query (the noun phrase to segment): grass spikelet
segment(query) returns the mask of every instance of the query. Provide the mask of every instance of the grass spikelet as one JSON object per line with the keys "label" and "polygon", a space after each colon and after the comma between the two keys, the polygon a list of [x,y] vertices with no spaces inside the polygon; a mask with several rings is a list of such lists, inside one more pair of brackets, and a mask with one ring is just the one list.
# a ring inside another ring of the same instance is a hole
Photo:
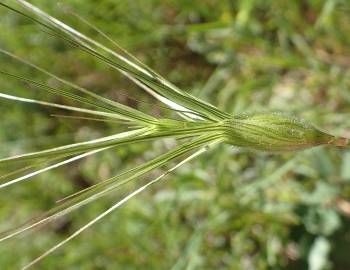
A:
{"label": "grass spikelet", "polygon": [[[5,175],[0,187],[1,192],[24,181],[29,181],[38,175],[86,157],[124,145],[158,141],[167,138],[177,139],[178,144],[167,152],[139,165],[111,177],[91,186],[69,195],[58,202],[57,206],[45,213],[39,218],[0,234],[0,242],[7,240],[52,221],[93,202],[101,200],[130,182],[134,182],[137,188],[62,241],[25,266],[24,269],[31,267],[74,238],[141,192],[159,181],[177,168],[213,148],[222,144],[271,153],[302,150],[323,145],[346,147],[350,144],[347,138],[337,137],[322,131],[306,121],[284,113],[269,112],[233,115],[178,88],[122,48],[99,29],[84,19],[74,15],[117,47],[117,51],[80,32],[24,0],[13,0],[10,5],[0,3],[1,7],[6,8],[39,27],[52,36],[105,64],[124,75],[170,109],[177,116],[163,117],[156,117],[150,114],[98,95],[92,91],[60,77],[43,68],[0,47],[0,53],[7,57],[48,77],[65,87],[60,88],[0,69],[0,77],[5,80],[11,79],[32,87],[22,86],[26,89],[33,88],[76,103],[76,107],[17,96],[7,93],[0,93],[0,98],[34,105],[41,105],[81,114],[81,116],[55,116],[107,122],[118,124],[126,129],[122,132],[94,139],[8,157],[0,159],[0,166],[21,166],[27,163],[32,165]],[[150,174],[161,167],[165,172],[144,184],[138,184],[139,179]],[[39,166],[46,164],[44,168]]]}

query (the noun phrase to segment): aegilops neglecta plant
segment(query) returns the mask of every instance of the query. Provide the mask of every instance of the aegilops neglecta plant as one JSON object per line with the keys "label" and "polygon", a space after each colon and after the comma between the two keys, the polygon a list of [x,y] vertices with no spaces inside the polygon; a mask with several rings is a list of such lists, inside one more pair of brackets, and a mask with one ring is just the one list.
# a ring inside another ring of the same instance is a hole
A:
{"label": "aegilops neglecta plant", "polygon": [[[2,189],[29,179],[37,175],[102,151],[117,147],[117,146],[166,138],[184,139],[185,141],[173,149],[147,162],[78,192],[65,198],[54,208],[41,217],[24,225],[2,234],[0,241],[8,239],[66,214],[111,193],[124,185],[168,164],[175,159],[182,158],[177,164],[155,179],[139,187],[64,240],[53,247],[25,267],[28,268],[72,239],[139,193],[160,180],[168,173],[219,144],[226,144],[249,149],[276,153],[287,151],[294,151],[322,145],[328,145],[346,147],[349,139],[334,136],[319,130],[307,121],[282,113],[256,113],[232,115],[179,89],[128,53],[101,31],[82,18],[78,17],[114,45],[114,50],[81,33],[24,0],[13,0],[15,7],[2,3],[0,5],[14,12],[44,29],[48,33],[92,56],[120,72],[172,110],[178,114],[178,118],[158,118],[98,95],[93,92],[60,77],[0,47],[1,53],[48,76],[66,86],[70,91],[57,88],[0,69],[1,74],[24,82],[48,92],[89,106],[89,109],[58,104],[0,93],[1,98],[22,102],[43,105],[89,115],[100,121],[116,120],[130,130],[121,133],[97,139],[0,159],[0,165],[4,166],[22,162],[32,162],[31,166],[25,170],[18,170],[6,175],[12,178],[0,185]],[[37,169],[42,163],[49,164],[45,168]]]}

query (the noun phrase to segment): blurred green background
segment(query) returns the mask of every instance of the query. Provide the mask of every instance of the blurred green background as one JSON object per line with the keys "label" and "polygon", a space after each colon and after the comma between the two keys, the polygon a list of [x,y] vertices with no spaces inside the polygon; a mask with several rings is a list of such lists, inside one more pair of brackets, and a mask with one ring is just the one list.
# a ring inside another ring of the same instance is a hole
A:
{"label": "blurred green background", "polygon": [[[329,269],[345,270],[350,268],[350,150],[324,147],[295,153],[265,154],[223,145],[179,169],[163,181],[137,197],[43,261],[36,269],[304,269],[316,270]],[[71,0],[55,4],[51,1],[37,0],[31,2],[99,40],[102,40],[95,32],[66,13],[68,7],[97,26],[151,67],[181,88],[192,93],[233,114],[265,110],[290,112],[311,121],[320,128],[335,135],[350,136],[350,3],[346,0],[310,0],[306,1],[240,0],[235,1],[201,0],[190,1],[180,0],[85,1]],[[57,74],[105,96],[154,115],[169,114],[128,80],[102,63],[42,31],[27,20],[0,7],[0,46]],[[7,230],[52,207],[58,199],[158,155],[177,144],[173,139],[146,144],[137,144],[118,148],[49,172],[30,181],[0,191],[0,230]],[[116,124],[58,118],[50,115],[66,112],[39,106],[0,100],[0,157],[7,156],[112,134],[123,130]],[[0,244],[0,269],[17,269],[80,227],[127,193],[125,189],[44,227]],[[71,105],[70,101],[49,95],[20,82],[0,76],[1,92]],[[55,86],[56,82],[0,54],[0,68]],[[0,168],[0,175],[8,173],[10,168]]]}

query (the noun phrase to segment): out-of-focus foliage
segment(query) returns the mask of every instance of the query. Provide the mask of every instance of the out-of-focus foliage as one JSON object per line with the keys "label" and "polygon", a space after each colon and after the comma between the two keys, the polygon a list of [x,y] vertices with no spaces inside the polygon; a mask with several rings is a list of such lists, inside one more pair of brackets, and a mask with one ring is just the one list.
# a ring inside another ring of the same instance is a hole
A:
{"label": "out-of-focus foliage", "polygon": [[[305,152],[273,154],[250,152],[223,145],[167,177],[166,181],[139,196],[40,264],[40,269],[314,269],[350,269],[350,149],[316,148]],[[328,132],[350,137],[350,3],[345,0],[272,1],[252,0],[228,1],[207,0],[195,1],[174,0],[92,1],[63,1],[57,6],[51,1],[37,0],[32,2],[101,41],[96,33],[67,13],[68,7],[100,28],[150,66],[179,86],[232,113],[271,110],[287,111],[307,119]],[[105,96],[156,115],[163,111],[152,100],[119,74],[90,57],[49,35],[14,13],[0,9],[0,46]],[[158,155],[177,142],[167,140],[150,145],[141,144],[122,147],[45,174],[32,181],[0,191],[0,230],[8,229],[49,208],[62,197]],[[1,157],[120,131],[118,125],[50,117],[60,111],[1,100],[0,110],[1,120],[0,131]],[[99,213],[123,194],[119,193],[107,200],[100,201],[37,231],[0,244],[0,269],[13,269],[27,262]],[[1,91],[68,104],[66,100],[58,100],[20,82],[0,77]],[[53,85],[46,77],[1,55],[0,67]],[[0,168],[1,175],[9,168]]]}

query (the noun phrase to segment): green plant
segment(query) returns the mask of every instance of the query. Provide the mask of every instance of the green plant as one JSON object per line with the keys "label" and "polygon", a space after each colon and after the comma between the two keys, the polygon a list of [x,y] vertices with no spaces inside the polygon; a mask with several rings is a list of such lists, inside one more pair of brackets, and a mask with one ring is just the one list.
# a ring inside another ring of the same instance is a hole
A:
{"label": "green plant", "polygon": [[[116,119],[135,130],[96,140],[23,155],[1,160],[2,164],[7,166],[20,161],[37,161],[34,165],[38,165],[44,158],[46,162],[53,162],[49,166],[17,178],[2,185],[4,187],[25,180],[30,177],[86,156],[120,145],[159,139],[169,137],[180,139],[192,139],[182,144],[173,150],[151,161],[71,196],[66,199],[56,208],[49,212],[46,216],[7,235],[5,239],[57,217],[63,215],[116,189],[122,185],[143,175],[158,167],[165,165],[171,160],[194,151],[189,157],[167,171],[171,171],[177,167],[204,152],[210,147],[223,142],[233,145],[246,147],[255,150],[273,151],[273,152],[302,149],[318,145],[327,144],[343,146],[347,146],[347,140],[343,138],[336,138],[320,131],[304,121],[286,115],[273,113],[260,113],[237,116],[232,116],[211,105],[181,91],[127,53],[118,47],[119,53],[113,51],[60,23],[23,1],[17,1],[39,17],[40,21],[30,18],[49,30],[51,34],[67,42],[96,57],[110,66],[119,70],[157,98],[182,116],[183,120],[165,118],[157,119],[149,115],[96,95],[87,90],[60,78],[32,64],[28,63],[31,67],[40,70],[88,97],[84,97],[64,90],[51,87],[26,78],[3,71],[2,74],[27,82],[49,92],[60,95],[93,107],[93,110],[36,101],[3,94],[0,97],[21,101],[36,103],[86,113],[100,117],[98,120]],[[142,190],[160,179],[162,175],[129,195],[70,237],[67,241]],[[63,242],[43,254],[45,256],[64,243]],[[3,50],[10,58],[15,56]],[[24,60],[17,58],[21,62],[26,64]]]}

